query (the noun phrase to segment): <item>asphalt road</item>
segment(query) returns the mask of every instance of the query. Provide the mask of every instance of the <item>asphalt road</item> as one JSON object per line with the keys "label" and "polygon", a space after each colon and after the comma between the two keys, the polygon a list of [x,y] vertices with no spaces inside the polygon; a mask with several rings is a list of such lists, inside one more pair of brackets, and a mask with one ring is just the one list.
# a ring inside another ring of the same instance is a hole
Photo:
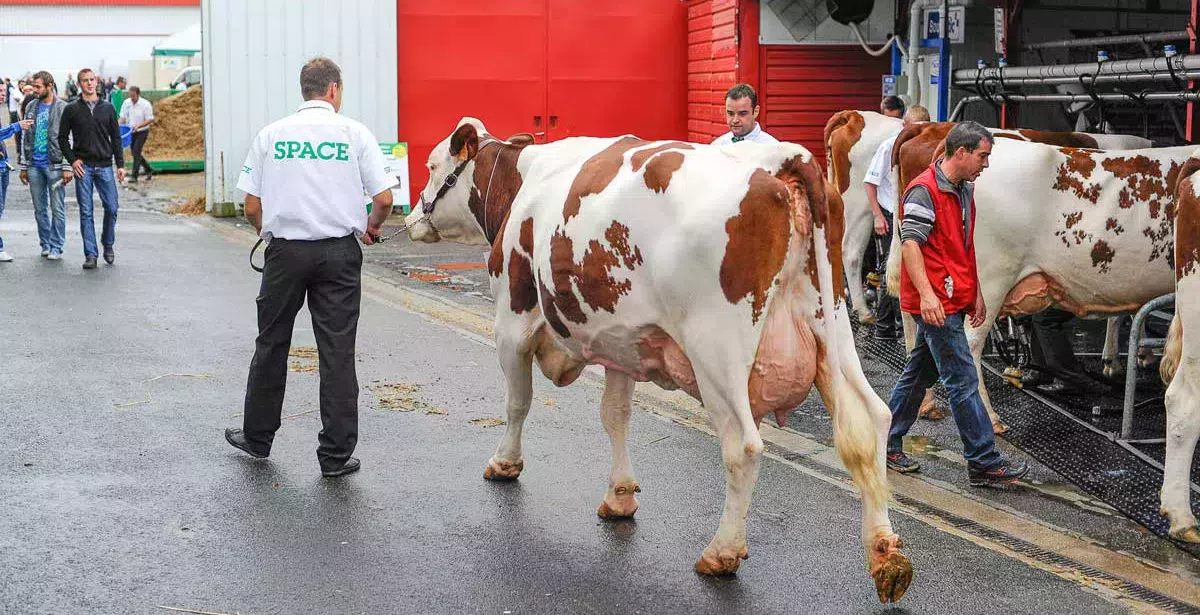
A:
{"label": "asphalt road", "polygon": [[[852,493],[775,458],[764,459],[749,520],[750,559],[731,580],[699,577],[691,566],[715,530],[723,498],[724,475],[716,442],[700,431],[647,412],[634,412],[630,454],[643,489],[636,521],[606,522],[594,515],[607,482],[609,449],[598,415],[600,388],[585,382],[559,390],[537,375],[533,410],[525,432],[525,472],[515,484],[488,483],[481,476],[504,428],[485,426],[502,417],[503,379],[490,346],[399,303],[367,293],[358,334],[362,472],[339,479],[322,479],[315,459],[318,378],[309,359],[294,359],[281,430],[269,460],[252,460],[224,443],[221,429],[238,425],[254,334],[254,301],[259,277],[245,265],[250,238],[232,239],[209,222],[144,211],[128,203],[118,220],[117,264],[83,272],[76,212],[69,211],[67,259],[54,263],[39,258],[28,193],[15,183],[0,232],[16,262],[0,264],[0,424],[9,444],[0,466],[0,613],[170,613],[161,606],[229,614],[354,613],[1127,613],[1129,604],[902,514],[892,516],[918,574],[898,609],[878,604],[858,540],[859,504]],[[306,313],[297,322],[293,348],[314,346]],[[385,396],[375,392],[382,385],[402,385]],[[402,408],[383,409],[384,396]]]}

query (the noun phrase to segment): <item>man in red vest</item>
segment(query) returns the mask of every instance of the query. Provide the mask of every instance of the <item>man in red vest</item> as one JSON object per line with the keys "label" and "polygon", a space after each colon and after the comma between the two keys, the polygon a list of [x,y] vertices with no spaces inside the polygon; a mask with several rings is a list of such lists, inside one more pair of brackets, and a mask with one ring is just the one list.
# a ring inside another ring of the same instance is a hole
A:
{"label": "man in red vest", "polygon": [[972,328],[984,324],[987,311],[978,281],[973,235],[975,218],[972,183],[988,165],[994,137],[980,124],[967,121],[958,123],[945,138],[945,154],[910,183],[901,202],[901,310],[912,315],[918,324],[916,342],[890,399],[892,422],[888,442],[887,467],[901,473],[919,471],[920,465],[902,452],[902,439],[916,420],[924,391],[941,376],[948,391],[951,410],[963,442],[971,486],[1012,483],[1026,474],[1029,467],[1023,462],[1006,460],[996,448],[992,425],[978,391],[978,374],[964,330],[968,317]]}

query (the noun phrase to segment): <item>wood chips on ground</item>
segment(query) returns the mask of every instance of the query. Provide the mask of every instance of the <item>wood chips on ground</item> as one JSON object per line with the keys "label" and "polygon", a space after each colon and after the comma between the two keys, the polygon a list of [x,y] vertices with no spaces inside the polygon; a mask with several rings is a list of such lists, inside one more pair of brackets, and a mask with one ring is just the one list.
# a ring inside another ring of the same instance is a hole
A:
{"label": "wood chips on ground", "polygon": [[182,92],[160,100],[153,105],[155,120],[150,126],[150,133],[142,154],[149,160],[202,160],[204,156],[204,148],[202,86],[194,86]]}
{"label": "wood chips on ground", "polygon": [[420,386],[415,384],[395,383],[374,384],[370,388],[377,398],[376,408],[394,410],[402,412],[420,411],[426,414],[449,414],[446,409],[433,406],[425,402],[418,397]]}

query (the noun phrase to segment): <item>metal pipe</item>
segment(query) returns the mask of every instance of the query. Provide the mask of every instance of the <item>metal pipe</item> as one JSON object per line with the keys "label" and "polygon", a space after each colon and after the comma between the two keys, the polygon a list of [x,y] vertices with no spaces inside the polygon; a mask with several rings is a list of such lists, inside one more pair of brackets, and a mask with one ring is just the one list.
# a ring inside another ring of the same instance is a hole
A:
{"label": "metal pipe", "polygon": [[[907,74],[906,103],[910,106],[921,103],[917,68],[921,50],[920,44],[922,39],[921,27],[922,23],[922,9],[940,6],[942,0],[912,0],[910,7],[908,38],[908,53],[906,57]],[[967,0],[948,0],[946,4],[955,6],[967,4]],[[943,9],[941,21],[945,25],[947,11]],[[941,73],[946,74],[944,66]]]}
{"label": "metal pipe", "polygon": [[1171,58],[1162,57],[1127,60],[1116,60],[1100,63],[1091,62],[1086,63],[998,68],[992,67],[982,69],[962,69],[954,71],[953,76],[954,80],[973,81],[977,78],[993,80],[1003,77],[1004,81],[1017,78],[1041,78],[1095,76],[1137,73],[1183,72],[1200,70],[1200,54],[1179,55]]}
{"label": "metal pipe", "polygon": [[[1007,94],[1002,96],[996,94],[995,99],[1005,99],[1015,102],[1093,102],[1093,98],[1086,94]],[[1165,101],[1188,102],[1200,101],[1200,92],[1153,92],[1144,95],[1144,101]],[[986,100],[979,96],[966,96],[960,100],[951,114],[948,121],[956,121],[967,104]],[[1136,100],[1124,94],[1110,93],[1103,93],[1094,95],[1101,100],[1106,101],[1127,102]]]}
{"label": "metal pipe", "polygon": [[1153,310],[1168,304],[1174,304],[1175,294],[1171,293],[1154,299],[1142,306],[1136,313],[1133,319],[1128,346],[1126,376],[1122,417],[1121,440],[1129,440],[1133,430],[1133,415],[1136,390],[1136,381],[1138,370],[1138,354],[1134,349],[1139,348],[1145,321]]}
{"label": "metal pipe", "polygon": [[1026,45],[1025,50],[1034,50],[1091,46],[1110,45],[1187,40],[1189,35],[1187,30],[1163,32],[1135,35],[1123,35],[1051,41]]}
{"label": "metal pipe", "polygon": [[[1109,83],[1130,83],[1152,81],[1171,82],[1175,80],[1170,73],[1166,72],[1153,73],[1152,72],[1099,75],[1094,80],[1096,84]],[[1009,78],[1005,76],[1004,85],[1041,85],[1078,84],[1081,80],[1077,77],[1045,77]],[[1200,71],[1189,71],[1181,73],[1176,73],[1174,77],[1181,80],[1200,79]],[[954,85],[960,87],[971,87],[977,82],[973,76],[970,80],[960,80],[956,78]],[[990,83],[999,83],[995,80],[986,80]],[[1088,83],[1093,79],[1087,78]]]}

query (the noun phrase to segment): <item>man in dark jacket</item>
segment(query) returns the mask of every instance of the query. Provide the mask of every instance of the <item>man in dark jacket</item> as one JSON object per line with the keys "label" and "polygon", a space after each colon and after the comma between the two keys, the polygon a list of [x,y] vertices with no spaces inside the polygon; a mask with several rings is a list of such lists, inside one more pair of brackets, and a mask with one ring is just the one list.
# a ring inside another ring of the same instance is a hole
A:
{"label": "man in dark jacket", "polygon": [[[104,210],[102,237],[105,261],[111,265],[114,261],[115,226],[118,208],[117,182],[124,180],[125,175],[122,145],[117,113],[112,105],[100,97],[97,91],[97,77],[91,69],[81,69],[76,77],[82,91],[81,98],[67,106],[62,118],[58,139],[64,157],[72,166],[76,181],[76,197],[80,212],[81,230],[85,256],[84,269],[96,269],[98,256],[93,217],[93,187],[99,191]],[[115,179],[113,168],[114,161],[116,166]]]}
{"label": "man in dark jacket", "polygon": [[20,180],[30,187],[38,236],[42,257],[56,261],[62,258],[66,237],[65,183],[71,181],[71,170],[65,162],[59,139],[62,117],[68,104],[55,95],[55,81],[48,71],[40,71],[31,78],[33,92],[24,100],[23,117],[33,122],[20,145]]}

